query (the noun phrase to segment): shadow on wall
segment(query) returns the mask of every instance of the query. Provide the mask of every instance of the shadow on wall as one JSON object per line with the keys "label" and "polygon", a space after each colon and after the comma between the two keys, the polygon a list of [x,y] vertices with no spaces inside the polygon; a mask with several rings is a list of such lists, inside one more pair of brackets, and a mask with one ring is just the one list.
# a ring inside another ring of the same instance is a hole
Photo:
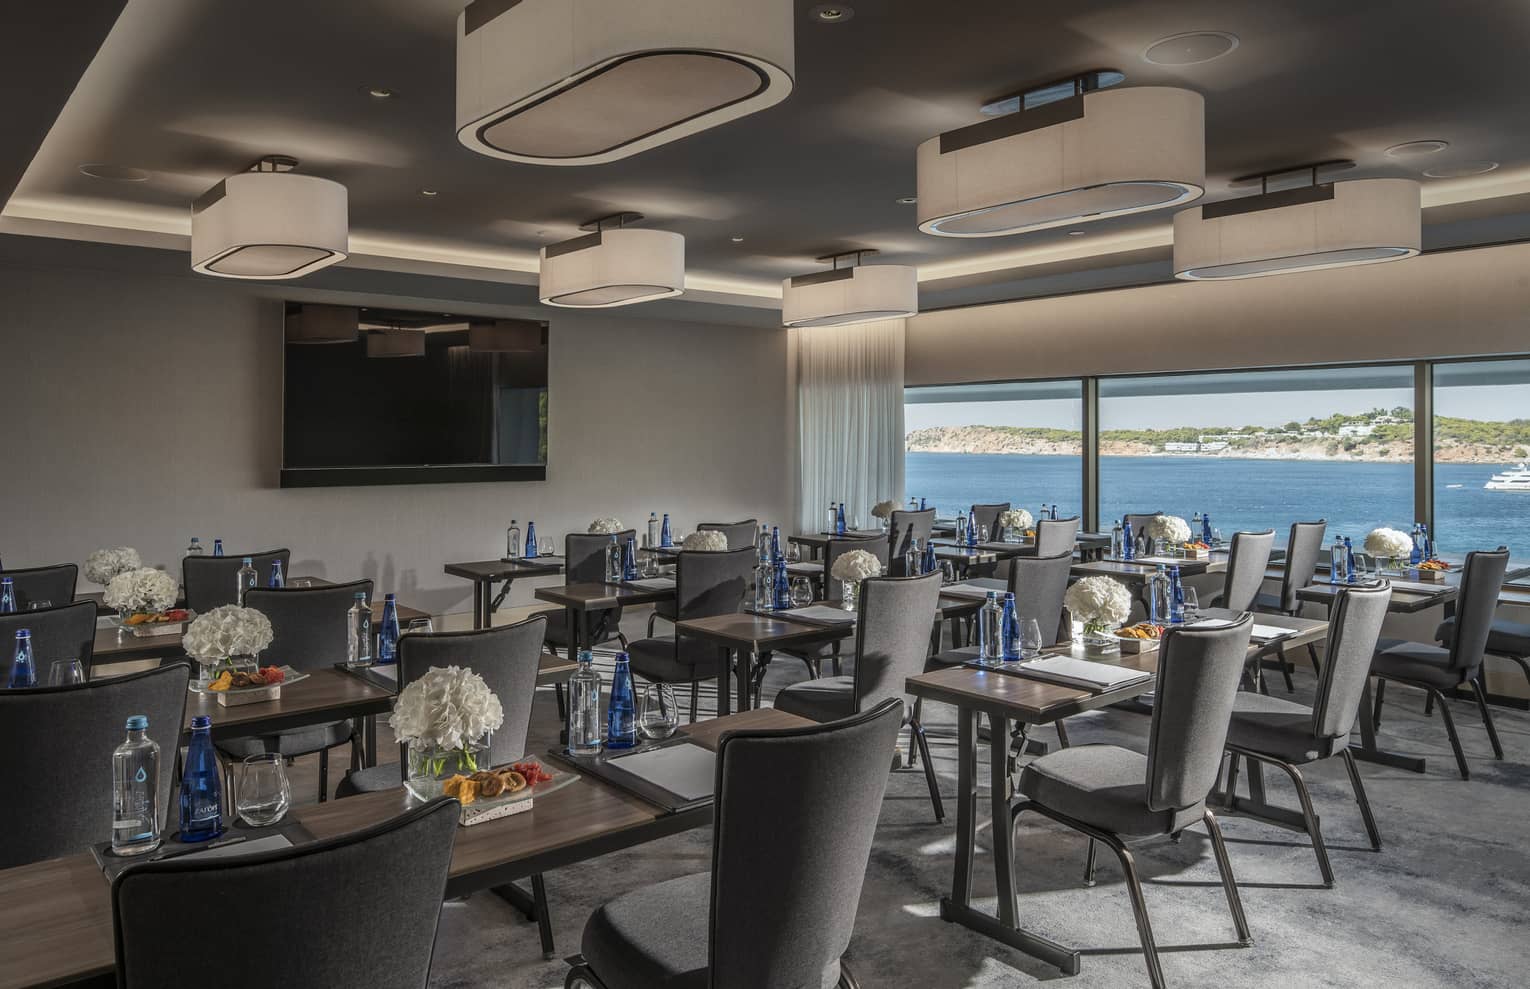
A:
{"label": "shadow on wall", "polygon": [[295,576],[314,577],[328,579],[327,568],[323,562],[315,559],[293,560],[289,568],[290,574]]}

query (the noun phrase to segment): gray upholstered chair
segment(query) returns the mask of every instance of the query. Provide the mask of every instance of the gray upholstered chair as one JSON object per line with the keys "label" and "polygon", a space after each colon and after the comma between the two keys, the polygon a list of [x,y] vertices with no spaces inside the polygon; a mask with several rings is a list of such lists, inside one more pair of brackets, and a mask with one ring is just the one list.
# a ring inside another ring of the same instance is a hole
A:
{"label": "gray upholstered chair", "polygon": [[922,548],[930,538],[935,517],[935,509],[931,508],[921,511],[893,510],[889,520],[889,572],[891,576],[909,576],[904,571],[904,557],[911,545],[917,543]]}
{"label": "gray upholstered chair", "polygon": [[1062,749],[1032,761],[1021,774],[1013,816],[1031,809],[1090,838],[1085,881],[1093,883],[1096,841],[1114,851],[1123,868],[1152,986],[1165,984],[1137,870],[1124,838],[1176,834],[1199,821],[1205,822],[1241,946],[1252,943],[1219,827],[1206,802],[1220,767],[1229,718],[1239,686],[1253,622],[1246,613],[1240,619],[1220,627],[1173,627],[1161,640],[1147,755],[1112,745],[1082,745]]}
{"label": "gray upholstered chair", "polygon": [[[565,575],[567,583],[602,583],[606,576],[606,552],[613,534],[587,533],[568,533],[565,538]],[[587,626],[585,642],[597,645],[616,639],[625,647],[626,641],[619,630],[623,609],[619,607],[582,613]],[[556,656],[558,648],[568,649],[572,642],[566,609],[548,613],[545,643]],[[619,543],[636,538],[635,530],[627,530],[614,534]]]}
{"label": "gray upholstered chair", "polygon": [[1230,543],[1229,558],[1222,592],[1212,601],[1212,606],[1240,612],[1252,609],[1257,595],[1264,582],[1274,539],[1274,530],[1266,530],[1261,532],[1235,532]]}
{"label": "gray upholstered chair", "polygon": [[[676,558],[676,611],[677,621],[740,612],[757,562],[757,550],[751,546],[743,549],[718,552],[702,551],[681,551]],[[678,635],[643,638],[629,644],[628,650],[633,672],[650,681],[670,683],[689,683],[691,688],[690,720],[694,722],[699,698],[699,681],[718,677],[721,662],[717,645]]]}
{"label": "gray upholstered chair", "polygon": [[[941,574],[935,573],[914,577],[866,579],[860,585],[852,674],[804,681],[787,686],[776,695],[774,708],[821,722],[844,719],[893,697],[909,704],[904,689],[905,680],[923,670],[940,591]],[[937,822],[943,821],[943,807],[922,724],[907,705],[907,721],[911,734],[911,747],[919,749]]]}
{"label": "gray upholstered chair", "polygon": [[244,557],[249,556],[258,575],[257,586],[265,587],[269,581],[272,561],[281,560],[284,575],[290,570],[290,553],[288,548],[252,553],[239,553],[220,557],[206,556],[185,556],[182,561],[182,581],[186,607],[200,614],[217,607],[237,603],[237,575]]}
{"label": "gray upholstered chair", "polygon": [[1439,706],[1462,779],[1469,779],[1469,770],[1444,692],[1468,685],[1474,695],[1496,759],[1503,759],[1503,752],[1479,676],[1496,606],[1506,572],[1510,551],[1503,547],[1493,551],[1478,551],[1467,554],[1458,591],[1455,632],[1447,646],[1393,639],[1380,639],[1370,672],[1379,679],[1375,700],[1375,722],[1378,726],[1388,680],[1425,690]]}
{"label": "gray upholstered chair", "polygon": [[0,763],[0,791],[7,795],[0,803],[0,826],[7,838],[0,845],[0,869],[76,853],[110,837],[112,814],[112,751],[126,738],[126,719],[139,713],[149,718],[148,736],[159,744],[158,819],[164,825],[172,793],[177,750],[180,743],[190,666],[182,661],[147,671],[75,685],[0,692],[0,750],[9,754]]}
{"label": "gray upholstered chair", "polygon": [[[1517,665],[1530,682],[1530,624],[1494,618],[1490,625],[1484,653],[1509,660]],[[1437,628],[1435,639],[1448,646],[1453,642],[1457,619],[1453,616],[1444,620]]]}
{"label": "gray upholstered chair", "polygon": [[991,539],[998,539],[997,529],[999,517],[1011,508],[1010,502],[991,504],[975,504],[971,506],[971,513],[976,524],[980,527],[986,527]]}
{"label": "gray upholstered chair", "polygon": [[[1061,619],[1073,561],[1071,549],[1048,557],[1020,557],[1013,559],[1006,587],[1008,592],[1015,595],[1017,616],[1022,619],[1036,619],[1040,628],[1043,648],[1053,646],[1059,641],[1062,628]],[[925,667],[926,671],[967,662],[976,658],[979,651],[977,645],[944,651],[930,657]]]}
{"label": "gray upholstered chair", "polygon": [[[819,582],[819,598],[835,604],[843,603],[843,582],[829,576],[834,565],[840,557],[854,550],[869,552],[882,563],[882,574],[888,573],[887,541],[879,538],[870,539],[853,537],[830,537],[826,542],[823,561],[817,567],[814,578]],[[780,652],[803,660],[811,677],[815,678],[821,675],[821,665],[824,659],[831,660],[834,676],[842,673],[841,653],[843,642],[837,639],[831,642],[801,647],[783,648]]]}
{"label": "gray upholstered chair", "polygon": [[1239,810],[1236,789],[1238,759],[1245,758],[1255,765],[1267,762],[1280,768],[1293,781],[1300,801],[1305,828],[1311,838],[1325,887],[1333,887],[1334,878],[1308,788],[1298,767],[1337,756],[1343,759],[1373,850],[1381,850],[1380,836],[1348,742],[1392,592],[1389,584],[1379,583],[1371,586],[1355,585],[1341,589],[1333,609],[1326,645],[1327,662],[1320,673],[1312,707],[1254,692],[1240,692],[1236,697],[1225,746],[1231,757],[1226,803],[1233,811]]}
{"label": "gray upholstered chair", "polygon": [[1131,525],[1134,542],[1140,542],[1143,538],[1146,524],[1162,512],[1149,512],[1145,513],[1126,513],[1123,517],[1123,522]]}
{"label": "gray upholstered chair", "polygon": [[748,519],[739,522],[727,523],[704,522],[697,525],[697,531],[720,531],[726,536],[728,550],[735,550],[755,546],[758,532],[758,519]]}
{"label": "gray upholstered chair", "polygon": [[12,580],[18,611],[27,611],[39,606],[48,607],[58,607],[74,602],[78,569],[75,564],[61,564],[48,566],[0,571],[0,579],[8,578]]}
{"label": "gray upholstered chair", "polygon": [[[423,989],[428,981],[436,932],[458,823],[459,805],[453,798],[440,798],[364,830],[268,852],[219,859],[194,855],[136,865],[119,873],[111,888],[119,987],[130,989],[186,984],[189,974],[216,965],[215,983],[228,989],[266,989],[273,986],[364,986],[368,989]],[[250,917],[279,918],[284,934],[280,945],[256,936],[229,937],[229,915],[215,905],[236,905]],[[387,901],[386,923],[355,923],[357,902]],[[207,946],[218,944],[215,959]]]}
{"label": "gray upholstered chair", "polygon": [[731,989],[775,989],[798,987],[854,989],[859,985],[842,959],[848,949],[901,718],[900,703],[891,699],[861,714],[828,724],[789,730],[741,730],[723,734],[717,757],[712,870],[635,890],[600,906],[585,924],[581,956],[572,959],[565,989],[646,989],[713,986]]}
{"label": "gray upholstered chair", "polygon": [[1064,553],[1072,554],[1077,546],[1080,519],[1077,515],[1066,519],[1039,519],[1035,521],[1036,536],[1034,556],[1049,557]]}
{"label": "gray upholstered chair", "polygon": [[85,600],[52,607],[0,615],[0,669],[9,669],[17,629],[26,629],[30,632],[37,675],[39,683],[45,682],[51,663],[58,660],[78,659],[88,672],[92,659],[98,609],[93,601]]}
{"label": "gray upholstered chair", "polygon": [[[1301,613],[1302,603],[1297,593],[1312,582],[1317,564],[1323,550],[1326,520],[1312,522],[1295,522],[1290,529],[1284,561],[1280,589],[1277,594],[1260,593],[1256,595],[1253,607],[1260,612],[1297,616]],[[1294,691],[1289,662],[1282,649],[1280,656],[1282,671],[1289,693]],[[1321,666],[1315,644],[1310,642],[1306,648],[1315,673],[1320,672]]]}
{"label": "gray upholstered chair", "polygon": [[[270,620],[273,631],[273,643],[259,658],[262,665],[290,665],[301,671],[322,670],[346,661],[348,655],[349,613],[358,591],[372,597],[372,581],[362,580],[341,584],[310,587],[252,588],[246,593],[245,606],[261,612]],[[289,759],[315,754],[319,756],[319,801],[327,800],[329,788],[329,750],[341,745],[352,744],[352,769],[360,767],[357,724],[350,719],[301,727],[268,734],[218,740],[217,748],[236,762],[256,753],[275,752]],[[374,625],[380,623],[380,615],[375,615]]]}

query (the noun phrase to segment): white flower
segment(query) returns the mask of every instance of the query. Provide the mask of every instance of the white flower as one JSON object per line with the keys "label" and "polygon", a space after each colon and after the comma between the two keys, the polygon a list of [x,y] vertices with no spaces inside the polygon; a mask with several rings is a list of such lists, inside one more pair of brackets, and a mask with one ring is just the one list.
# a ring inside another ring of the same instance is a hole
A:
{"label": "white flower", "polygon": [[717,552],[726,551],[728,547],[726,535],[722,532],[713,530],[700,530],[685,537],[681,546],[682,550],[689,551],[710,551]]}
{"label": "white flower", "polygon": [[857,549],[848,551],[837,558],[831,568],[830,577],[840,580],[858,581],[881,575],[882,565],[875,555],[867,551]]}
{"label": "white flower", "polygon": [[267,617],[258,610],[231,605],[225,605],[211,610],[199,616],[191,623],[182,640],[182,647],[188,655],[203,663],[219,662],[233,656],[256,656],[270,645],[274,635],[272,626]]}
{"label": "white flower", "polygon": [[104,586],[108,585],[114,577],[127,571],[141,568],[142,564],[139,554],[134,548],[124,546],[113,549],[104,548],[91,553],[85,560],[85,576],[90,582]]}
{"label": "white flower", "polygon": [[1147,535],[1155,540],[1162,539],[1171,544],[1180,544],[1189,540],[1191,535],[1189,527],[1185,520],[1181,517],[1165,515],[1158,515],[1147,521],[1144,527]]}
{"label": "white flower", "polygon": [[470,670],[451,666],[444,668],[431,667],[424,676],[410,683],[401,691],[388,722],[399,742],[425,748],[459,749],[498,729],[504,723],[501,703],[480,676]]}
{"label": "white flower", "polygon": [[1011,529],[1024,530],[1033,527],[1033,519],[1030,513],[1023,509],[1009,509],[1001,514],[999,520],[1002,525]]}
{"label": "white flower", "polygon": [[1100,624],[1118,626],[1126,621],[1130,614],[1132,602],[1131,595],[1125,586],[1111,578],[1103,576],[1091,576],[1078,581],[1069,588],[1065,596],[1065,602],[1072,615],[1086,624]]}
{"label": "white flower", "polygon": [[1414,546],[1410,535],[1396,529],[1381,527],[1370,532],[1365,538],[1364,545],[1365,551],[1373,556],[1391,559],[1409,556]]}
{"label": "white flower", "polygon": [[592,520],[587,531],[592,534],[612,534],[624,531],[624,527],[619,519],[611,517],[603,517]]}
{"label": "white flower", "polygon": [[151,568],[139,568],[125,571],[111,578],[105,590],[104,601],[108,607],[135,613],[159,613],[173,607],[178,596],[179,586],[174,577],[162,571]]}
{"label": "white flower", "polygon": [[890,519],[891,514],[897,508],[897,504],[890,500],[884,500],[877,503],[871,510],[870,514],[874,517],[882,519]]}

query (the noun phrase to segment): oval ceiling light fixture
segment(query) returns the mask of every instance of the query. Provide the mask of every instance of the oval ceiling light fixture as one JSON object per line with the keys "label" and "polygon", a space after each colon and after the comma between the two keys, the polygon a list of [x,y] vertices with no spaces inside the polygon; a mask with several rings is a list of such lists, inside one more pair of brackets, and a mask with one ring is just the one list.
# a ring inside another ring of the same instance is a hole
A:
{"label": "oval ceiling light fixture", "polygon": [[626,224],[642,219],[640,214],[628,212],[600,218],[582,225],[581,229],[592,230],[590,234],[540,248],[539,299],[544,304],[569,308],[612,308],[681,295],[684,289],[685,266],[684,237],[674,232],[626,228]]}
{"label": "oval ceiling light fixture", "polygon": [[1462,162],[1452,166],[1443,166],[1424,170],[1422,174],[1426,177],[1434,179],[1461,178],[1489,173],[1500,167],[1498,162],[1489,160]]}
{"label": "oval ceiling light fixture", "polygon": [[[782,282],[782,320],[785,327],[815,327],[847,325],[916,315],[918,311],[917,269],[911,266],[895,265],[864,265],[860,263],[865,256],[875,255],[877,251],[866,249],[821,256],[816,260],[834,265],[830,270],[789,278]],[[840,261],[853,258],[852,265],[840,268]]]}
{"label": "oval ceiling light fixture", "polygon": [[133,183],[139,183],[147,181],[150,177],[150,173],[146,170],[128,166],[121,166],[96,162],[91,162],[78,165],[78,170],[83,174],[89,177],[110,181]]}
{"label": "oval ceiling light fixture", "polygon": [[1430,156],[1446,150],[1450,145],[1447,141],[1430,139],[1406,142],[1391,146],[1384,150],[1385,156],[1398,160],[1405,160]]}
{"label": "oval ceiling light fixture", "polygon": [[1204,193],[1204,100],[1197,92],[1169,87],[1099,89],[1123,78],[1117,71],[1097,70],[990,104],[994,106],[1015,105],[1023,109],[940,135],[919,145],[917,156],[918,228],[933,235],[969,238],[1003,236],[1171,207],[1197,199]]}
{"label": "oval ceiling light fixture", "polygon": [[791,93],[794,74],[794,4],[789,0],[521,0],[473,0],[458,17],[456,122],[459,141],[474,152],[511,161],[555,165],[585,165],[616,161],[772,106]]}
{"label": "oval ceiling light fixture", "polygon": [[[1421,247],[1420,187],[1414,180],[1387,178],[1318,183],[1318,165],[1301,167],[1311,172],[1311,184],[1270,192],[1266,181],[1260,194],[1188,208],[1174,216],[1174,277],[1186,280],[1217,280],[1256,277],[1397,260],[1418,254]],[[1286,174],[1296,170],[1285,169],[1262,177]]]}
{"label": "oval ceiling light fixture", "polygon": [[1220,31],[1196,31],[1183,33],[1163,38],[1151,44],[1143,53],[1144,60],[1152,64],[1177,67],[1205,63],[1228,54],[1239,46],[1239,38],[1232,33]]}
{"label": "oval ceiling light fixture", "polygon": [[191,268],[203,274],[242,279],[275,280],[297,278],[346,259],[348,252],[348,194],[345,186],[327,179],[293,173],[297,159],[273,154],[260,160],[248,171],[224,179],[192,204]]}

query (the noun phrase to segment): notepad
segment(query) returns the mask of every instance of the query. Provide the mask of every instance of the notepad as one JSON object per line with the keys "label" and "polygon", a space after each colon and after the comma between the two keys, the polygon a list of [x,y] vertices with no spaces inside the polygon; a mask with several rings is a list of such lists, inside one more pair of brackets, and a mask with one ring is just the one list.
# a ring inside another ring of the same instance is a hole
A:
{"label": "notepad", "polygon": [[998,592],[1002,594],[1004,590],[1003,582],[994,581],[996,586],[985,586],[981,583],[973,581],[954,584],[941,588],[941,594],[951,596],[979,599],[986,599],[990,593]]}
{"label": "notepad", "polygon": [[815,605],[806,607],[779,611],[774,613],[779,617],[817,624],[840,624],[853,623],[857,617],[856,612],[824,605]]}
{"label": "notepad", "polygon": [[671,577],[655,577],[622,581],[625,585],[648,590],[657,590],[672,589],[676,587],[676,580]]}
{"label": "notepad", "polygon": [[[1254,624],[1251,629],[1250,637],[1253,642],[1264,643],[1296,634],[1297,630],[1283,627]],[[1224,628],[1234,623],[1223,619],[1204,619],[1184,626],[1188,628]]]}
{"label": "notepad", "polygon": [[1148,681],[1153,678],[1152,673],[1063,656],[1052,656],[1019,663],[1012,666],[1020,675],[1095,692],[1102,692]]}
{"label": "notepad", "polygon": [[608,768],[631,776],[678,798],[684,802],[703,800],[712,796],[715,780],[716,754],[698,745],[688,743],[674,745],[608,758],[604,762]]}

